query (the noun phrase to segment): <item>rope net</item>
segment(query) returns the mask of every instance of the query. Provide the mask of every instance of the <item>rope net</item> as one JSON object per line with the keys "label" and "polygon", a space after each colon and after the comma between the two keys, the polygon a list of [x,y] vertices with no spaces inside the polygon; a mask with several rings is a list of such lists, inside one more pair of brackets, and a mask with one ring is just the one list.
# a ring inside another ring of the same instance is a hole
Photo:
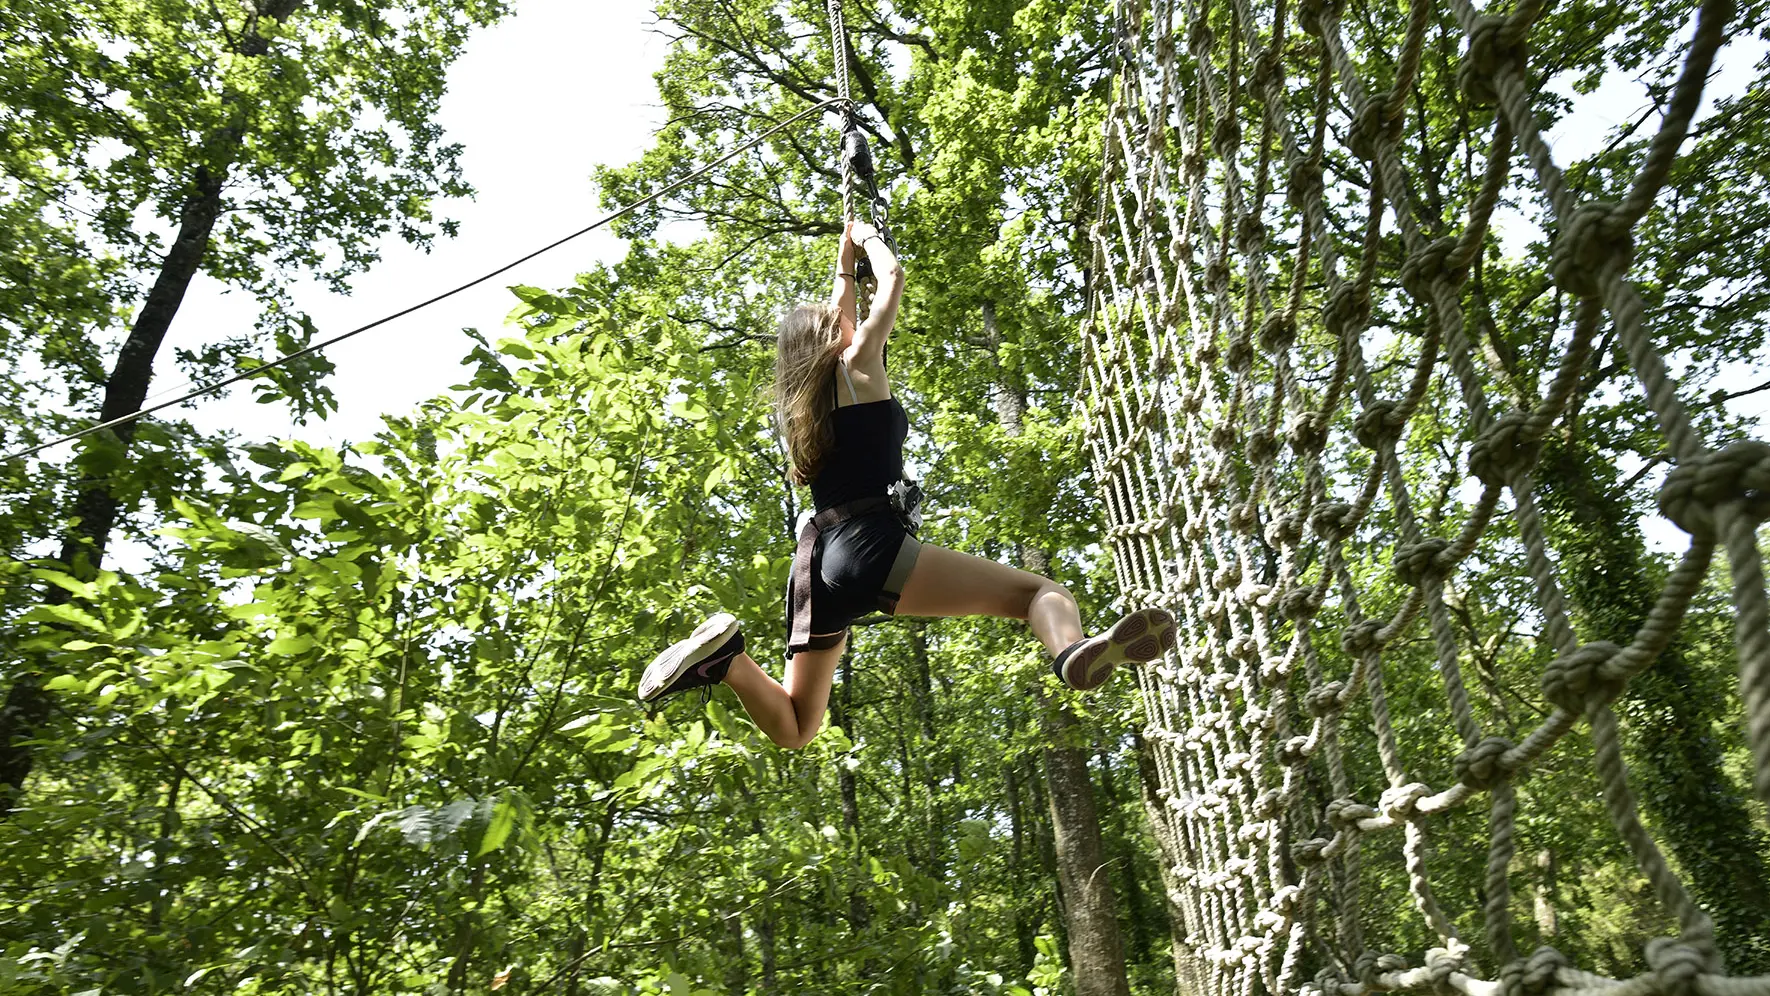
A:
{"label": "rope net", "polygon": [[[1620,200],[1599,202],[1576,191],[1557,166],[1534,115],[1526,49],[1542,0],[1521,0],[1509,15],[1481,14],[1466,0],[1414,0],[1389,36],[1344,18],[1338,0],[1119,0],[1115,95],[1105,123],[1102,210],[1092,229],[1091,311],[1083,332],[1089,443],[1125,601],[1173,608],[1184,633],[1177,652],[1138,673],[1161,790],[1150,810],[1184,944],[1176,957],[1183,992],[1233,995],[1411,990],[1513,996],[1582,990],[1747,996],[1770,993],[1770,978],[1728,977],[1710,924],[1636,813],[1613,703],[1674,640],[1719,548],[1731,573],[1735,647],[1757,802],[1770,801],[1770,634],[1756,532],[1770,488],[1770,446],[1752,440],[1712,449],[1698,435],[1646,327],[1641,292],[1629,279],[1633,231],[1668,178],[1733,10],[1727,0],[1702,3],[1664,119]],[[1547,532],[1535,466],[1543,441],[1572,422],[1599,333],[1612,334],[1674,462],[1659,507],[1690,539],[1635,632],[1579,633]],[[1580,761],[1605,814],[1575,832],[1617,835],[1676,934],[1644,944],[1645,975],[1624,983],[1581,970],[1550,946],[1523,953],[1511,878],[1519,829],[1519,780],[1549,756]],[[1518,175],[1554,237],[1546,275],[1569,304],[1540,379],[1509,376],[1467,280],[1495,239],[1489,222]],[[1503,722],[1464,677],[1485,635],[1459,621],[1467,589],[1499,569],[1528,607],[1515,637],[1541,678],[1541,696]],[[1461,107],[1487,150],[1460,188],[1431,175],[1423,86]],[[1409,931],[1370,922],[1375,876],[1387,875],[1420,919]],[[1436,683],[1395,713],[1398,654]],[[1459,42],[1455,76],[1421,69],[1429,38]],[[1434,863],[1457,860],[1465,894],[1434,894]],[[1425,937],[1410,951],[1383,951],[1381,937]]]}

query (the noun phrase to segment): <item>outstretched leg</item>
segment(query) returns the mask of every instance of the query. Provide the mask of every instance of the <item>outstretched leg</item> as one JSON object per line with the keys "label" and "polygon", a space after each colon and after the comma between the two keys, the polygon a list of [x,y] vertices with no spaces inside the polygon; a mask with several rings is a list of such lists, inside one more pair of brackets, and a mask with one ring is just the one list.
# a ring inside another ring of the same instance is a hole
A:
{"label": "outstretched leg", "polygon": [[925,616],[988,615],[1026,620],[1035,635],[1053,655],[1053,670],[1062,681],[1076,689],[1092,689],[1105,681],[1117,664],[1150,661],[1175,644],[1174,621],[1164,609],[1146,608],[1127,615],[1103,633],[1084,640],[1078,607],[1070,591],[1048,579],[985,559],[925,544],[897,604],[898,615]]}
{"label": "outstretched leg", "polygon": [[937,617],[983,615],[1024,620],[1054,657],[1084,637],[1078,607],[1070,591],[1049,579],[979,557],[925,543],[898,601],[897,615]]}
{"label": "outstretched leg", "polygon": [[787,664],[783,683],[777,683],[746,654],[737,654],[724,680],[737,694],[751,718],[774,743],[784,748],[799,748],[809,743],[820,727],[828,701],[835,669],[846,644],[845,640],[828,649],[800,651]]}

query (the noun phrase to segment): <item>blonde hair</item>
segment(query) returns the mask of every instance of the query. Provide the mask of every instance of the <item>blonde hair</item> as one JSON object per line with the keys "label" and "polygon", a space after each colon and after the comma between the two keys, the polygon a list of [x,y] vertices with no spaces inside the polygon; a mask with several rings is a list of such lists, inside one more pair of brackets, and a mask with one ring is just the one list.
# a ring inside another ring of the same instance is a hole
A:
{"label": "blonde hair", "polygon": [[778,331],[774,388],[777,423],[784,439],[794,482],[808,485],[816,475],[833,441],[829,415],[834,410],[833,379],[842,344],[840,311],[827,304],[808,304],[797,307],[783,318]]}

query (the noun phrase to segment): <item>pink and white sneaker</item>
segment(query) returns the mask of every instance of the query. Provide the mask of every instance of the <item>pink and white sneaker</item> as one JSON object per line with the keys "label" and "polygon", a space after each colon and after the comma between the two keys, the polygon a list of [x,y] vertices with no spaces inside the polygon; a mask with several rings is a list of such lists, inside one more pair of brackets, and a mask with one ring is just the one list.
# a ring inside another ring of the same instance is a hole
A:
{"label": "pink and white sneaker", "polygon": [[1104,683],[1118,664],[1132,662],[1141,663],[1156,659],[1177,645],[1177,632],[1172,614],[1160,608],[1145,608],[1126,615],[1103,633],[1077,642],[1060,653],[1053,663],[1053,670],[1066,685],[1079,690],[1093,689]]}
{"label": "pink and white sneaker", "polygon": [[638,692],[641,702],[649,702],[674,693],[717,684],[723,680],[733,659],[744,649],[744,638],[734,615],[721,611],[707,619],[687,638],[674,644],[657,656],[646,669],[640,683]]}

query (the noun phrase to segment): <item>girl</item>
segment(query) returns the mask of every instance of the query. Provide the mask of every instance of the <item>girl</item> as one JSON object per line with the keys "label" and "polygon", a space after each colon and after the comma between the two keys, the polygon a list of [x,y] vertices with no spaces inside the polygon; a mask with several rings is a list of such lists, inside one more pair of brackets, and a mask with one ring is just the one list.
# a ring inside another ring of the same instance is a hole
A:
{"label": "girl", "polygon": [[[1087,690],[1101,685],[1119,662],[1147,662],[1175,644],[1174,619],[1160,608],[1135,611],[1098,636],[1084,639],[1077,604],[1069,591],[1048,579],[982,558],[920,543],[916,538],[918,489],[903,478],[903,445],[908,433],[907,414],[891,392],[884,363],[885,344],[896,322],[905,273],[884,239],[868,223],[850,222],[842,237],[830,305],[801,305],[783,319],[778,335],[775,389],[777,415],[796,482],[810,485],[817,513],[802,528],[789,587],[789,643],[784,685],[774,681],[744,652],[745,640],[733,615],[721,611],[657,657],[646,670],[638,690],[642,701],[723,682],[734,689],[754,722],[780,747],[801,748],[818,732],[851,621],[872,610],[912,616],[990,615],[1024,620],[1053,656],[1053,671],[1068,687]],[[880,283],[866,322],[856,325],[856,253],[870,260]]]}

